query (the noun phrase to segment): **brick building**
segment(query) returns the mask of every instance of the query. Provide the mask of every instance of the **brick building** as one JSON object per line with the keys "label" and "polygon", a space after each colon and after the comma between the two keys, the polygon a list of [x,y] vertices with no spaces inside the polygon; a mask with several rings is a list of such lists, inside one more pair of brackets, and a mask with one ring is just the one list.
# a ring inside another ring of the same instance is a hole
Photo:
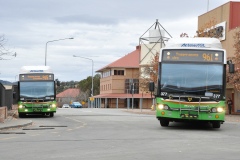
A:
{"label": "brick building", "polygon": [[152,99],[150,93],[144,92],[139,91],[139,74],[140,52],[140,48],[138,45],[135,50],[132,52],[117,60],[98,70],[95,72],[99,72],[101,74],[100,85],[100,94],[95,96],[94,97],[94,102],[95,106],[103,108],[150,108],[152,105]]}
{"label": "brick building", "polygon": [[[229,1],[229,2],[222,5],[208,12],[203,14],[198,17],[198,30],[207,26],[204,26],[211,21],[213,21],[217,23],[209,29],[205,30],[206,31],[202,33],[201,32],[199,36],[216,37],[218,37],[221,41],[223,47],[226,51],[228,57],[233,57],[234,55],[234,50],[233,46],[234,42],[233,36],[235,31],[237,27],[240,27],[240,2],[233,1]],[[233,112],[240,112],[240,93],[233,88],[232,86],[228,85],[227,88],[226,97],[230,97],[234,100]]]}

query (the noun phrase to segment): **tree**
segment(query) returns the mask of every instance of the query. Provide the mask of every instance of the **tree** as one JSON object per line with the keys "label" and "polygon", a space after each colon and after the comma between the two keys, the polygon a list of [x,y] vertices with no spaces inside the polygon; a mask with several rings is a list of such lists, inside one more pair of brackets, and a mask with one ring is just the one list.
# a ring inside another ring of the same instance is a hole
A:
{"label": "tree", "polygon": [[94,95],[96,95],[100,94],[100,83],[101,75],[100,74],[96,74],[94,77],[94,83],[93,81],[94,91]]}
{"label": "tree", "polygon": [[[85,79],[80,81],[78,85],[79,89],[80,87],[81,92],[89,93],[88,94],[89,98],[91,95],[92,81],[92,77],[90,76]],[[101,78],[100,74],[96,74],[93,78],[93,94],[96,95],[100,93],[100,76]]]}
{"label": "tree", "polygon": [[184,37],[188,38],[189,37],[187,33],[183,33],[179,36],[182,38]]}
{"label": "tree", "polygon": [[234,42],[233,46],[235,50],[234,53],[235,56],[233,57],[229,57],[228,60],[232,60],[233,64],[235,64],[235,73],[231,74],[233,73],[227,73],[227,79],[228,83],[234,86],[237,90],[238,91],[240,91],[240,27],[238,27],[237,29],[236,27],[234,34],[233,39],[234,37]]}
{"label": "tree", "polygon": [[140,83],[139,81],[141,88],[139,89],[143,92],[148,92],[149,90],[149,86],[148,88],[149,81],[153,81],[156,85],[157,84],[158,74],[159,58],[159,52],[155,52],[157,53],[150,59],[149,65],[145,66],[143,66],[141,67],[140,76]]}
{"label": "tree", "polygon": [[[216,18],[212,17],[210,20],[205,23],[204,24],[204,25],[200,27],[197,31],[197,36],[195,37],[214,37],[215,34],[214,33],[213,27],[214,29],[217,23],[216,20]],[[214,38],[218,38],[220,37],[216,37]]]}
{"label": "tree", "polygon": [[4,35],[0,36],[0,60],[9,60],[12,58],[3,58],[3,56],[12,56],[16,57],[16,53],[14,53],[9,50],[5,47],[5,43],[6,41]]}

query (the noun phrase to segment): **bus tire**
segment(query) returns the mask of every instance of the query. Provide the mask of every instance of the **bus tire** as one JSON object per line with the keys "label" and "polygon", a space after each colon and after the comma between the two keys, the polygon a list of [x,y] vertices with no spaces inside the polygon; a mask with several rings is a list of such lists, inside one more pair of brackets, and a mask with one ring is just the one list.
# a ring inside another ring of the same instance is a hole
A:
{"label": "bus tire", "polygon": [[169,126],[169,120],[165,119],[160,119],[160,124],[162,127],[166,127]]}
{"label": "bus tire", "polygon": [[219,121],[215,121],[217,122],[212,122],[212,127],[215,128],[220,128],[221,124]]}
{"label": "bus tire", "polygon": [[19,118],[24,118],[25,116],[25,114],[23,113],[19,113]]}
{"label": "bus tire", "polygon": [[54,113],[52,112],[48,114],[51,116],[49,117],[53,117],[54,115]]}

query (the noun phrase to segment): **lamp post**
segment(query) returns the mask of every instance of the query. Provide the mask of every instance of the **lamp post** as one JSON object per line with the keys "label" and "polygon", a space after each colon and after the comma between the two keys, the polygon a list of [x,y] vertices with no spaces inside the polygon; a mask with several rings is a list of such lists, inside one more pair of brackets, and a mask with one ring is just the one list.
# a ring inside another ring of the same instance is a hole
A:
{"label": "lamp post", "polygon": [[[92,85],[91,92],[91,96],[93,96],[93,71],[94,61],[92,59],[84,57],[73,55],[73,57],[77,57],[89,60],[93,61],[92,62]],[[91,103],[91,109],[93,107],[92,104],[92,100]]]}
{"label": "lamp post", "polygon": [[18,75],[15,75],[15,83],[17,80]]}
{"label": "lamp post", "polygon": [[49,42],[53,42],[58,41],[70,39],[75,39],[73,38],[66,38],[62,39],[53,40],[46,42],[45,51],[45,67],[47,63],[46,64],[47,54],[47,46]]}

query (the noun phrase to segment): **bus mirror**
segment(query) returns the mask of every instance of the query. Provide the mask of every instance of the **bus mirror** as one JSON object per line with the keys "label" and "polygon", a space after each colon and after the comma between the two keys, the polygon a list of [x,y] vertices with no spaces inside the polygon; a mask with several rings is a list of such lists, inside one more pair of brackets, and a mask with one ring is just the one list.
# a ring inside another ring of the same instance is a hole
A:
{"label": "bus mirror", "polygon": [[60,86],[60,81],[57,80],[57,86]]}
{"label": "bus mirror", "polygon": [[150,92],[154,92],[155,87],[154,82],[149,82],[149,90]]}
{"label": "bus mirror", "polygon": [[235,69],[234,66],[235,65],[231,63],[227,64],[229,65],[229,73],[234,73]]}

